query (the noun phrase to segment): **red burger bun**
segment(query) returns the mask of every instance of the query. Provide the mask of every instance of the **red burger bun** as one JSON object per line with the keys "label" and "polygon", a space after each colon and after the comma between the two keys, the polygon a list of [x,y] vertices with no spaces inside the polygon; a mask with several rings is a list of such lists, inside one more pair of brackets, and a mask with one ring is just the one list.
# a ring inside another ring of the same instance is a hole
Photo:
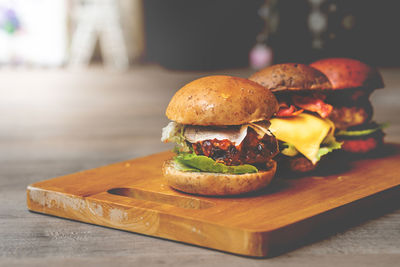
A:
{"label": "red burger bun", "polygon": [[332,90],[337,90],[357,88],[363,88],[374,89],[383,88],[384,84],[381,76],[378,71],[374,68],[358,60],[347,58],[326,58],[314,62],[309,65],[325,74],[328,78],[332,85]]}

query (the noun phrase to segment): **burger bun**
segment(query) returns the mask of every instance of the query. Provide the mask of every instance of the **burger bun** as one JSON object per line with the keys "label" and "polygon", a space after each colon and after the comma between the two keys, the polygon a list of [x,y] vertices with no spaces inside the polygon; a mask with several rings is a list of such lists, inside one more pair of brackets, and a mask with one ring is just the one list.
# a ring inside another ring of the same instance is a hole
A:
{"label": "burger bun", "polygon": [[180,191],[193,194],[213,196],[222,196],[237,195],[259,190],[265,187],[270,183],[274,176],[276,171],[277,165],[275,161],[271,160],[267,163],[267,170],[260,170],[256,173],[236,174],[201,172],[185,172],[177,169],[173,159],[165,162],[162,169],[164,177],[167,179],[169,186]]}
{"label": "burger bun", "polygon": [[283,64],[277,64],[263,69],[250,76],[249,79],[269,89],[274,92],[279,91],[289,91],[312,90],[321,90],[330,89],[331,85],[327,77],[319,71],[305,64],[291,63],[285,63]]}
{"label": "burger bun", "polygon": [[336,90],[358,88],[374,89],[383,88],[384,86],[383,81],[381,76],[377,70],[360,61],[354,59],[346,58],[329,58],[316,61],[309,65],[317,69],[326,75],[330,81],[332,85],[332,89]]}
{"label": "burger bun", "polygon": [[192,81],[178,90],[172,98],[166,110],[166,116],[171,120],[182,124],[193,125],[211,126],[238,125],[264,120],[268,120],[278,109],[278,103],[274,95],[268,90],[262,86],[254,82],[247,79],[237,77],[218,75],[220,76],[208,76]]}

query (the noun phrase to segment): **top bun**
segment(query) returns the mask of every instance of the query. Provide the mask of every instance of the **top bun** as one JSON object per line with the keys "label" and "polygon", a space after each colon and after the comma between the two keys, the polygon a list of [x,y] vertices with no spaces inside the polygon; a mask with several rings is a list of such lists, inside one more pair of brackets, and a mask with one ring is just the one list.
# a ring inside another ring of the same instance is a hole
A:
{"label": "top bun", "polygon": [[284,64],[277,64],[263,69],[250,76],[249,79],[256,82],[273,91],[300,90],[319,90],[330,89],[331,85],[327,77],[319,71],[307,65],[294,63],[286,63]]}
{"label": "top bun", "polygon": [[328,78],[332,84],[332,89],[336,90],[343,89],[359,88],[360,87],[371,89],[383,88],[384,86],[382,79],[380,75],[376,69],[369,66],[357,60],[348,58],[328,58],[326,59],[319,60],[309,64],[313,67],[324,73]]}
{"label": "top bun", "polygon": [[246,79],[242,78],[227,76],[208,76],[193,81],[189,83],[176,92],[169,104],[166,111],[166,115],[169,119],[182,124],[195,125],[239,125],[247,123],[269,119],[278,109],[278,104],[274,95],[268,90],[256,83]]}

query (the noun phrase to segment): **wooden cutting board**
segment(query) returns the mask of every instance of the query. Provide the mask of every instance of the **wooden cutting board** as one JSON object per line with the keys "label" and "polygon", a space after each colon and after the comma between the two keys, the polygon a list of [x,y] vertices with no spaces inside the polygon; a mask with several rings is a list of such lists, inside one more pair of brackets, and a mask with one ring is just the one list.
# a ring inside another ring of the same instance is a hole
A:
{"label": "wooden cutting board", "polygon": [[215,197],[203,197],[185,194],[171,189],[164,181],[161,172],[162,162],[171,157],[172,152],[165,152],[59,177],[29,185],[27,189],[27,205],[30,210],[89,223],[165,238],[238,254],[260,257],[271,256],[297,246],[307,240],[316,240],[346,225],[351,221],[356,221],[391,203],[399,203],[400,187],[400,146],[390,145],[378,157],[347,162],[343,168],[343,161],[331,165],[336,173],[323,176],[311,176],[294,179],[289,177],[276,177],[273,183],[264,191],[240,197],[219,198]]}

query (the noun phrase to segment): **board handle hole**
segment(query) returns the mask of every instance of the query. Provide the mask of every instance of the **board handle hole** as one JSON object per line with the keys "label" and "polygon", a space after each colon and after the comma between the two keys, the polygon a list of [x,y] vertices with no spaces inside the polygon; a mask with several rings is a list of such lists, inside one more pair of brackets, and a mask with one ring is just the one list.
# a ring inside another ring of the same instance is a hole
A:
{"label": "board handle hole", "polygon": [[175,206],[180,208],[191,209],[206,209],[214,206],[215,204],[212,202],[191,197],[172,195],[155,192],[147,191],[135,188],[114,188],[107,191],[110,194],[142,200],[164,204]]}

